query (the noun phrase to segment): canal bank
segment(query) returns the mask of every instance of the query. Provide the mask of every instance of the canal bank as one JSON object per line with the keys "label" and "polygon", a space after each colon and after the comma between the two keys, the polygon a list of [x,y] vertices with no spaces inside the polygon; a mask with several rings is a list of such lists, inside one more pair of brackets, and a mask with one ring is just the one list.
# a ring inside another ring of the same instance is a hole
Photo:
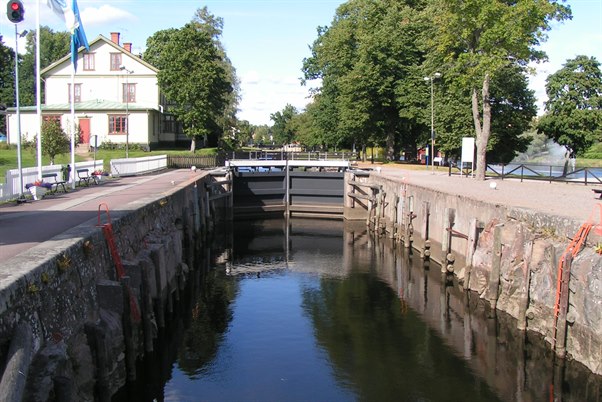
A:
{"label": "canal bank", "polygon": [[[152,346],[153,334],[165,321],[197,258],[196,245],[221,208],[227,208],[228,198],[215,193],[217,203],[212,210],[208,188],[220,193],[229,180],[210,178],[199,172],[181,171],[175,179],[170,171],[152,186],[139,188],[136,201],[116,209],[109,205],[115,243],[127,275],[119,280],[112,254],[102,229],[96,227],[99,207],[105,199],[92,197],[86,209],[93,214],[86,221],[2,263],[2,309],[0,313],[0,349],[3,361],[10,365],[3,373],[17,376],[3,378],[14,387],[25,376],[35,391],[29,399],[46,400],[57,394],[71,396],[73,400],[85,399],[91,395],[109,396],[129,379],[136,376],[135,361]],[[502,183],[494,190],[484,183],[461,177],[462,183],[438,174],[421,177],[419,173],[390,172],[384,167],[358,179],[384,189],[379,216],[383,217],[380,235],[391,236],[394,223],[403,223],[403,215],[410,217],[413,245],[422,251],[419,222],[425,222],[416,207],[423,201],[431,202],[429,227],[433,261],[448,259],[441,247],[448,227],[441,216],[450,217],[449,209],[455,209],[452,229],[464,235],[464,219],[475,222],[475,257],[481,249],[483,266],[471,266],[476,281],[463,279],[461,262],[466,249],[455,235],[449,245],[454,260],[453,271],[469,289],[477,291],[483,300],[492,301],[477,285],[494,292],[490,286],[493,245],[484,240],[496,235],[485,236],[488,219],[505,219],[490,227],[500,227],[499,280],[497,284],[497,308],[506,311],[505,302],[522,299],[526,318],[533,316],[526,329],[548,336],[554,300],[556,272],[553,260],[532,265],[525,271],[526,253],[510,253],[506,239],[517,239],[516,248],[533,243],[532,250],[543,250],[542,255],[558,258],[570,232],[580,226],[578,217],[560,216],[519,206],[515,208],[466,195],[474,187],[502,198],[527,193],[528,186],[506,193],[511,184]],[[569,356],[579,359],[593,371],[592,363],[598,362],[600,335],[583,323],[596,325],[600,312],[596,290],[600,263],[598,255],[592,255],[592,264],[573,269],[584,281],[572,281],[570,287],[586,301],[576,308],[590,307],[574,321],[588,343],[584,343],[570,327],[566,344]],[[41,233],[40,222],[59,222],[58,214],[79,215],[82,211],[58,212],[59,206],[42,208],[44,200],[16,213],[15,237],[3,233],[3,243],[21,243],[16,233]],[[529,273],[528,298],[515,296],[519,272]],[[567,191],[579,190],[579,200],[592,197],[590,189],[565,185]],[[542,197],[541,206],[556,197],[551,189],[532,193]],[[408,201],[411,195],[413,208],[392,209],[406,202],[394,202],[395,195]],[[502,236],[501,230],[518,221],[524,228],[513,230]],[[87,197],[84,189],[75,199],[63,202],[77,204]],[[5,228],[10,220],[3,210],[0,219]],[[441,191],[444,186],[456,187],[457,193]],[[582,209],[566,206],[566,211],[583,213]],[[125,194],[126,189],[116,187],[113,194]],[[101,217],[106,218],[106,210],[100,208]],[[589,294],[579,287],[592,287]],[[97,188],[109,190],[112,183]],[[436,183],[434,189],[424,183]],[[200,231],[201,237],[190,236]],[[567,203],[568,197],[557,202]]]}
{"label": "canal bank", "polygon": [[[110,180],[105,184],[51,197],[25,205],[4,205],[1,210],[2,240],[0,271],[0,356],[4,369],[0,386],[0,400],[108,400],[126,381],[136,377],[135,362],[151,349],[158,330],[162,327],[196,262],[198,244],[210,228],[222,201],[210,201],[210,193],[219,191],[219,186],[207,186],[216,179],[203,171],[181,170],[134,178]],[[15,251],[15,247],[24,242],[30,244],[30,249]]]}
{"label": "canal bank", "polygon": [[[388,165],[372,167],[369,174],[348,173],[347,182],[346,216],[355,219],[366,219],[367,224],[379,235],[390,237],[414,248],[426,261],[433,260],[441,265],[443,272],[458,279],[464,289],[474,291],[496,309],[507,313],[516,320],[517,329],[541,334],[560,357],[567,355],[583,364],[598,375],[602,374],[602,258],[598,249],[602,241],[602,206],[589,187],[581,184],[510,180],[476,181],[470,178],[447,175],[447,170],[408,170]],[[580,240],[581,244],[571,244]]]}

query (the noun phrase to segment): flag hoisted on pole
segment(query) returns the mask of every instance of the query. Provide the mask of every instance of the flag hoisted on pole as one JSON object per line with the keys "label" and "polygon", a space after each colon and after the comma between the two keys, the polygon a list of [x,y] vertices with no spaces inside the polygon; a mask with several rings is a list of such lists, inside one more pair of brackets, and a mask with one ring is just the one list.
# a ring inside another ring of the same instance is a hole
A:
{"label": "flag hoisted on pole", "polygon": [[78,6],[76,0],[47,0],[48,5],[65,23],[67,28],[71,34],[71,61],[73,68],[71,78],[71,92],[70,96],[71,112],[71,180],[72,188],[75,189],[75,140],[76,128],[74,102],[75,102],[75,75],[77,70],[78,52],[79,48],[83,46],[89,52],[89,45],[82,25]]}

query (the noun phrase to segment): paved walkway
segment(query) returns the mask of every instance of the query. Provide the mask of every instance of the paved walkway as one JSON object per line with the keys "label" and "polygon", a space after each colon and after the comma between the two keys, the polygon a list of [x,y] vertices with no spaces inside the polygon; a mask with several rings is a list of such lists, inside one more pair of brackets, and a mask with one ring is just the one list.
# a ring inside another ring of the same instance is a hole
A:
{"label": "paved walkway", "polygon": [[[363,163],[358,166],[364,168],[380,169],[380,174],[400,178],[409,183],[451,194],[460,194],[470,198],[484,201],[489,203],[507,206],[512,206],[559,216],[563,216],[584,222],[589,218],[593,211],[602,201],[592,193],[592,188],[602,188],[600,185],[588,185],[573,183],[526,180],[522,182],[518,179],[489,179],[485,181],[478,181],[470,177],[456,175],[448,176],[448,169],[444,167],[435,167],[434,173],[430,168],[414,170],[404,169],[402,165],[387,164],[381,165]],[[600,220],[600,210],[598,210],[596,219]],[[495,181],[495,189],[490,188]]]}
{"label": "paved walkway", "polygon": [[0,205],[0,260],[4,261],[75,226],[97,218],[100,203],[106,203],[111,211],[128,209],[128,204],[149,196],[159,194],[175,186],[183,185],[195,176],[203,175],[201,171],[194,173],[189,170],[172,170],[150,175],[103,180],[100,185],[91,185],[87,187],[78,187],[74,190],[69,189],[67,193],[59,193],[48,195],[41,200],[19,204],[11,202]]}
{"label": "paved walkway", "polygon": [[[113,179],[88,187],[79,187],[74,191],[48,196],[41,200],[22,204],[10,203],[0,205],[0,260],[6,260],[73,227],[97,217],[100,203],[106,203],[111,211],[129,209],[128,204],[150,195],[161,193],[174,186],[183,185],[191,178],[202,173],[184,169],[168,171],[153,175]],[[403,165],[382,165],[379,174],[398,178],[415,185],[431,188],[445,193],[458,194],[491,203],[528,209],[571,218],[580,222],[588,219],[601,200],[595,197],[591,189],[601,187],[569,183],[552,183],[535,181],[497,180],[478,181],[471,178],[456,176],[448,177],[446,168],[436,169],[434,173],[427,169],[413,170],[403,169]],[[362,166],[376,169],[379,165],[366,164]],[[489,188],[493,181],[497,184],[496,190]],[[596,222],[601,219],[597,211]]]}

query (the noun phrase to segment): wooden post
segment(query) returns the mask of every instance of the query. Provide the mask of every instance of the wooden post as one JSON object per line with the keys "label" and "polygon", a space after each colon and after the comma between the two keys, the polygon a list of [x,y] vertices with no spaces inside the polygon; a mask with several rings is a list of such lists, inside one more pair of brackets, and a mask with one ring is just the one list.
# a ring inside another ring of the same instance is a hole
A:
{"label": "wooden post", "polygon": [[85,330],[91,348],[95,357],[96,369],[96,391],[98,396],[98,400],[102,402],[109,402],[111,399],[109,375],[108,353],[106,343],[106,333],[99,323],[85,323]]}
{"label": "wooden post", "polygon": [[430,218],[430,202],[426,201],[423,201],[422,206],[422,232],[424,241],[423,246],[421,253],[421,258],[425,260],[430,258],[431,253],[430,246],[431,248],[431,243],[429,238],[430,234],[429,232],[430,228],[429,222]]}
{"label": "wooden post", "polygon": [[370,229],[371,223],[371,219],[373,211],[374,205],[374,201],[375,197],[374,193],[374,189],[370,189],[370,192],[371,196],[368,201],[367,206],[367,213],[366,224],[368,228],[369,229]]}
{"label": "wooden post", "polygon": [[0,400],[5,401],[22,401],[28,373],[33,354],[33,340],[32,331],[28,323],[21,322],[15,326],[6,357],[6,365],[0,383]]}
{"label": "wooden post", "polygon": [[501,229],[503,226],[503,224],[499,224],[494,227],[494,239],[492,261],[492,268],[489,283],[489,296],[491,299],[492,311],[495,311],[499,295],[500,274],[501,264],[502,247],[501,238]]}
{"label": "wooden post", "polygon": [[478,232],[479,228],[478,221],[475,217],[470,220],[469,226],[467,246],[465,264],[466,267],[465,272],[465,277],[464,281],[465,283],[466,289],[470,289],[470,279],[472,268],[472,260],[476,249],[478,237]]}
{"label": "wooden post", "polygon": [[429,229],[430,207],[430,202],[426,201],[423,201],[422,206],[422,213],[423,217],[422,222],[422,230],[424,241],[429,240]]}
{"label": "wooden post", "polygon": [[123,292],[123,307],[124,305],[122,321],[125,347],[125,364],[128,381],[134,381],[136,378],[136,349],[134,344],[132,314],[130,307],[130,300],[129,277],[125,276],[120,279]]}
{"label": "wooden post", "polygon": [[414,217],[413,212],[413,196],[406,197],[406,218],[404,238],[404,247],[408,249],[411,247],[411,238],[413,230],[413,224],[412,222]]}
{"label": "wooden post", "polygon": [[396,205],[396,215],[395,224],[397,228],[395,232],[395,240],[400,241],[403,236],[403,230],[402,232],[403,222],[403,205],[405,201],[405,191],[402,191],[402,195],[403,196],[399,197],[399,201]]}
{"label": "wooden post", "polygon": [[556,355],[561,358],[564,358],[566,353],[567,320],[569,289],[569,284],[572,261],[572,254],[567,252],[562,262],[561,279],[561,289],[559,305],[558,318],[556,321]]}
{"label": "wooden post", "polygon": [[226,175],[226,179],[230,182],[226,186],[226,191],[230,194],[228,198],[228,200],[227,217],[228,221],[233,221],[234,198],[234,191],[233,193],[234,185],[234,178],[231,170],[230,169]]}
{"label": "wooden post", "polygon": [[381,218],[383,206],[383,191],[382,186],[379,186],[377,198],[376,203],[375,224],[375,230],[379,236],[381,233]]}
{"label": "wooden post", "polygon": [[392,212],[393,216],[391,220],[392,221],[391,230],[390,235],[389,233],[389,238],[394,239],[396,238],[398,229],[399,229],[397,222],[398,220],[398,207],[400,199],[399,195],[395,193],[394,197],[393,206],[393,210]]}
{"label": "wooden post", "polygon": [[[450,259],[448,255],[450,254],[451,250],[452,234],[452,230],[454,225],[455,217],[455,210],[452,208],[446,208],[445,213],[443,229],[442,244],[442,252],[444,259],[443,263],[441,265],[441,272],[447,272],[451,269],[449,268],[448,263]],[[453,266],[451,270],[453,273]]]}
{"label": "wooden post", "polygon": [[152,322],[153,316],[152,295],[150,285],[150,279],[149,275],[151,274],[152,270],[147,264],[143,263],[141,264],[142,278],[142,285],[141,304],[142,318],[145,352],[152,352],[154,348],[153,340],[156,336],[156,331]]}
{"label": "wooden post", "polygon": [[522,331],[526,330],[527,326],[526,312],[527,312],[529,301],[530,283],[531,275],[530,264],[532,255],[533,241],[531,240],[526,243],[524,248],[523,269],[523,283],[521,287],[521,291],[518,314],[517,330],[518,329]]}

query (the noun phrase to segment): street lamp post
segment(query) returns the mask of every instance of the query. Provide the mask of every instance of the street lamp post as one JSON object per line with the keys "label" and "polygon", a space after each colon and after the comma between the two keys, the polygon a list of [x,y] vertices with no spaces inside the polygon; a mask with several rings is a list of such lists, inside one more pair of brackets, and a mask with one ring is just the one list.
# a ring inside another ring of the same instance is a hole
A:
{"label": "street lamp post", "polygon": [[130,70],[128,70],[125,66],[121,65],[119,69],[126,72],[126,82],[124,94],[126,101],[126,158],[129,158],[129,93],[130,95],[129,86],[129,75],[134,73]]}
{"label": "street lamp post", "polygon": [[434,159],[435,155],[434,150],[435,143],[434,120],[434,87],[433,83],[434,79],[437,79],[441,77],[441,73],[435,72],[432,76],[424,77],[424,81],[430,81],[431,103],[431,157],[430,155],[431,163],[431,170],[434,175]]}

